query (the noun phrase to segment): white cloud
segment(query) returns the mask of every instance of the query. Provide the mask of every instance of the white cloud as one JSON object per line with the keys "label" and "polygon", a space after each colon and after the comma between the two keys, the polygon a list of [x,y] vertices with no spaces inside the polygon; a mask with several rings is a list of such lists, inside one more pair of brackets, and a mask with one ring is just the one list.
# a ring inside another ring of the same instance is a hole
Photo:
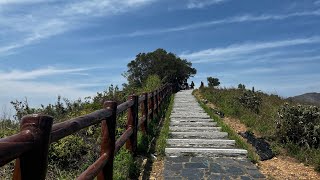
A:
{"label": "white cloud", "polygon": [[25,4],[29,4],[42,3],[50,1],[48,0],[0,0],[0,5],[14,5]]}
{"label": "white cloud", "polygon": [[36,79],[40,77],[56,75],[61,75],[80,73],[78,72],[83,72],[96,68],[79,68],[63,69],[59,69],[55,67],[46,67],[48,68],[37,69],[29,71],[13,70],[9,72],[1,72],[0,70],[0,80],[27,80]]}
{"label": "white cloud", "polygon": [[[42,104],[55,103],[57,95],[73,100],[95,95],[97,91],[103,91],[109,84],[120,84],[125,81],[123,77],[117,76],[107,76],[101,77],[91,76],[88,71],[98,69],[94,67],[90,68],[68,68],[46,67],[48,68],[35,69],[27,71],[25,70],[14,70],[3,72],[0,71],[0,80],[1,84],[0,89],[0,107],[4,106],[11,107],[9,102],[16,99],[21,100],[27,97],[32,106],[38,107]],[[48,80],[48,77],[54,78],[54,80]],[[77,78],[84,75],[88,74],[82,78]]]}
{"label": "white cloud", "polygon": [[187,59],[192,61],[194,63],[215,62],[219,61],[223,61],[235,58],[239,58],[240,55],[244,55],[257,52],[259,51],[277,48],[287,47],[307,44],[320,43],[320,37],[316,36],[315,37],[295,39],[284,40],[268,42],[256,42],[252,43],[234,44],[231,45],[223,48],[217,48],[202,50],[195,52],[187,54],[181,54],[180,56]]}
{"label": "white cloud", "polygon": [[[97,16],[108,16],[134,10],[148,4],[156,0],[124,0],[120,1],[116,0],[94,0],[90,1],[84,0],[59,3],[61,2],[54,3],[59,0],[46,1],[40,0],[11,0],[13,1],[0,0],[0,9],[1,7],[0,16],[0,35],[5,39],[6,44],[0,43],[0,55],[6,54],[10,51],[32,44],[39,42],[39,41],[71,30],[75,28],[81,28],[81,24],[90,18]],[[33,9],[25,6],[27,4],[36,4]],[[47,2],[52,2],[51,4]]]}
{"label": "white cloud", "polygon": [[189,0],[188,5],[187,3],[187,8],[189,9],[200,8],[204,8],[204,7],[212,5],[217,4],[228,1],[229,0]]}
{"label": "white cloud", "polygon": [[115,38],[124,37],[133,37],[151,35],[158,34],[162,34],[166,33],[184,31],[208,27],[225,24],[237,23],[254,22],[273,20],[282,20],[290,18],[298,17],[311,16],[320,16],[320,10],[316,10],[314,11],[298,12],[294,13],[284,14],[274,14],[252,15],[241,15],[223,19],[218,20],[206,21],[207,22],[194,23],[186,25],[173,27],[144,30],[140,30],[128,33],[109,35],[107,37],[103,37],[93,38],[89,40],[99,40]]}

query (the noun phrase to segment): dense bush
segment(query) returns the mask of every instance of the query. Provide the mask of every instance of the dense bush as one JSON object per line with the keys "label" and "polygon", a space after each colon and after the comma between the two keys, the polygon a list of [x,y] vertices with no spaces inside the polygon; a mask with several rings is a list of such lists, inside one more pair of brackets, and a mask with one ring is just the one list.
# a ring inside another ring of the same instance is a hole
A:
{"label": "dense bush", "polygon": [[88,146],[81,137],[74,135],[70,135],[55,143],[51,144],[49,151],[49,161],[54,162],[60,167],[63,168],[74,168],[79,167],[79,163],[78,162],[84,155],[88,153],[89,144]]}
{"label": "dense bush", "polygon": [[252,91],[245,91],[239,98],[239,102],[245,107],[256,113],[259,113],[259,109],[261,105],[262,101],[262,100],[257,94]]}
{"label": "dense bush", "polygon": [[291,106],[287,103],[281,107],[278,112],[278,117],[276,121],[277,129],[277,137],[283,142],[292,142],[304,147],[311,148],[309,147],[318,148],[320,145],[320,109],[315,106],[307,106],[305,105]]}

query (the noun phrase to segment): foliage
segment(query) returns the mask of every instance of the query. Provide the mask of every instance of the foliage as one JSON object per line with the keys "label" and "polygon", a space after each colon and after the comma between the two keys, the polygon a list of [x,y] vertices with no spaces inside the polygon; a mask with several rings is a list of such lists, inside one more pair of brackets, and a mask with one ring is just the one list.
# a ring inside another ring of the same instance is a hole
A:
{"label": "foliage", "polygon": [[164,49],[159,49],[148,53],[140,53],[136,56],[135,60],[133,60],[127,65],[128,69],[124,75],[127,79],[129,84],[124,87],[130,86],[137,87],[142,87],[145,82],[150,75],[158,75],[161,80],[163,84],[168,82],[169,83],[183,83],[183,81],[196,73],[196,69],[191,67],[192,63],[178,57],[175,54],[166,52]]}
{"label": "foliage", "polygon": [[134,160],[134,159],[130,153],[130,152],[123,148],[122,147],[116,156],[115,155],[114,164],[114,179],[117,180],[125,180],[129,177],[132,176],[136,176],[136,174],[134,174],[138,171],[135,169],[137,166],[137,165]]}
{"label": "foliage", "polygon": [[[246,149],[248,152],[248,157],[251,161],[255,163],[258,162],[259,158],[259,157],[255,152],[253,147],[248,145],[249,144],[245,142],[234,130],[224,123],[224,121],[218,116],[205,104],[199,100],[199,96],[195,96],[198,98],[198,102],[200,105],[205,111],[205,112],[209,114],[211,118],[215,120],[216,123],[217,121],[218,126],[221,127],[222,131],[227,132],[230,139],[234,139],[236,142],[236,146],[240,148]],[[198,92],[200,91],[196,90],[192,93],[194,94],[198,94]]]}
{"label": "foliage", "polygon": [[165,113],[165,118],[164,123],[160,132],[160,134],[157,140],[156,145],[156,150],[157,154],[163,157],[165,154],[166,141],[168,138],[169,134],[170,116],[173,108],[173,104],[174,100],[173,96],[171,96],[169,105],[167,111]]}
{"label": "foliage", "polygon": [[299,145],[303,147],[309,148],[311,147],[316,148],[320,147],[320,109],[315,106],[300,105],[294,106],[290,106],[287,102],[279,109],[278,113],[278,117],[276,120],[277,137],[283,142],[292,142]]}
{"label": "foliage", "polygon": [[257,94],[252,91],[246,91],[238,98],[240,103],[245,107],[256,113],[259,113],[259,109],[261,105],[262,101],[262,100]]}
{"label": "foliage", "polygon": [[239,89],[245,90],[246,86],[245,85],[240,83],[238,86],[238,90]]}
{"label": "foliage", "polygon": [[241,105],[238,98],[244,94],[243,90],[231,88],[232,89],[223,89],[203,88],[199,90],[202,97],[206,99],[216,105],[220,110],[224,112],[226,116],[229,116],[240,119],[241,123],[245,124],[249,129],[264,138],[270,142],[272,146],[272,150],[276,150],[280,154],[284,152],[279,150],[280,149],[285,148],[290,155],[298,159],[302,162],[313,165],[320,170],[320,148],[313,148],[307,149],[306,147],[302,147],[298,145],[293,142],[289,142],[285,144],[279,143],[278,138],[278,130],[275,122],[279,121],[278,120],[278,112],[286,101],[276,95],[270,95],[260,92],[256,92],[254,93],[262,99],[261,104],[259,110],[259,114],[253,112],[249,109]]}
{"label": "foliage", "polygon": [[19,124],[13,121],[9,120],[1,120],[0,118],[0,138],[5,138],[3,137],[9,136],[14,134],[18,131],[19,127]]}
{"label": "foliage", "polygon": [[221,85],[220,84],[219,79],[217,78],[211,77],[207,77],[208,85],[209,87],[213,87]]}
{"label": "foliage", "polygon": [[55,143],[51,144],[49,151],[49,161],[53,162],[57,162],[58,166],[62,168],[69,168],[73,169],[78,167],[79,163],[79,159],[84,155],[88,153],[88,146],[81,137],[74,135],[69,135]]}
{"label": "foliage", "polygon": [[150,75],[147,79],[144,86],[143,87],[143,91],[146,92],[151,92],[157,89],[161,86],[161,80],[159,76],[157,75]]}

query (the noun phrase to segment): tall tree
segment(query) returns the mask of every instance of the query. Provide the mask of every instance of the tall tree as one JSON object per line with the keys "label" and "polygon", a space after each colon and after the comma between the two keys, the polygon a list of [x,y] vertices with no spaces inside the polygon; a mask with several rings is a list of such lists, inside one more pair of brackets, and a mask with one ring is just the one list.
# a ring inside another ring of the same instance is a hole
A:
{"label": "tall tree", "polygon": [[207,76],[208,85],[209,87],[213,87],[221,85],[220,84],[219,79],[218,78],[208,77]]}
{"label": "tall tree", "polygon": [[192,63],[187,61],[186,59],[182,59],[176,56],[175,54],[166,52],[164,49],[158,49],[153,52],[145,53],[139,53],[134,60],[127,64],[128,70],[124,75],[127,79],[130,86],[137,87],[142,87],[145,82],[150,75],[157,75],[161,79],[162,83],[168,83],[166,82],[175,83],[183,83],[183,81],[196,74],[196,69],[192,67]]}

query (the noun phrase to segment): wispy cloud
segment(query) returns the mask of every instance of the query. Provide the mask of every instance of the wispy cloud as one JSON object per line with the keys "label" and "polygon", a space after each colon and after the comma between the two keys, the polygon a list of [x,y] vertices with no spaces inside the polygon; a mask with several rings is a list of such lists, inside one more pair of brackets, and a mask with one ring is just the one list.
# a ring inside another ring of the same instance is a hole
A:
{"label": "wispy cloud", "polygon": [[50,1],[51,0],[0,0],[0,5],[12,5],[25,4],[29,4],[42,3]]}
{"label": "wispy cloud", "polygon": [[229,0],[189,0],[188,5],[187,3],[187,8],[189,9],[200,8],[204,8],[204,7],[212,5],[217,4],[228,1]]}
{"label": "wispy cloud", "polygon": [[310,11],[300,12],[285,14],[272,14],[252,15],[248,14],[246,15],[242,15],[216,20],[202,22],[179,26],[173,27],[161,28],[145,30],[140,30],[132,32],[126,33],[121,34],[109,35],[105,37],[92,38],[91,40],[99,40],[116,38],[127,37],[133,37],[151,35],[168,33],[173,32],[185,31],[190,30],[209,27],[214,26],[226,24],[238,23],[255,22],[273,20],[284,20],[290,18],[298,17],[311,16],[320,16],[320,10],[316,10],[314,11]]}
{"label": "wispy cloud", "polygon": [[[0,80],[29,80],[36,79],[40,77],[58,75],[75,74],[79,75],[78,73],[84,72],[97,68],[77,68],[63,69],[59,69],[55,67],[46,67],[48,68],[37,69],[29,71],[15,70],[13,70],[9,72],[1,72],[0,70]],[[79,74],[82,75],[84,74]]]}
{"label": "wispy cloud", "polygon": [[[71,30],[75,28],[80,28],[83,21],[96,16],[110,16],[115,14],[124,13],[128,11],[131,11],[155,1],[156,0],[125,0],[121,1],[115,0],[96,0],[88,1],[84,0],[61,3],[57,0],[46,1],[42,0],[20,0],[22,1],[14,0],[0,0],[0,8],[6,11],[0,11],[0,27],[1,25],[0,35],[4,38],[13,40],[3,41],[7,44],[0,43],[0,55],[8,52],[40,41]],[[24,6],[27,4],[38,4],[37,8],[28,8]],[[47,3],[51,1],[51,5]],[[23,11],[23,13],[19,13],[19,11]]]}
{"label": "wispy cloud", "polygon": [[270,42],[257,42],[237,44],[233,44],[223,48],[217,48],[202,50],[195,52],[186,54],[186,53],[179,55],[182,57],[190,60],[194,63],[215,62],[220,61],[224,61],[229,60],[233,58],[238,58],[238,56],[244,55],[252,53],[259,51],[277,48],[287,47],[301,45],[309,44],[320,43],[320,37],[316,36],[315,37],[294,39],[274,41]]}
{"label": "wispy cloud", "polygon": [[[120,76],[110,76],[100,77],[92,76],[92,70],[97,70],[98,67],[72,68],[45,67],[47,68],[43,68],[28,70],[22,70],[0,71],[0,79],[1,83],[0,90],[0,107],[4,105],[10,107],[9,102],[16,99],[22,99],[27,96],[33,106],[37,107],[41,104],[54,103],[58,95],[72,99],[76,99],[95,95],[97,91],[103,91],[109,84],[120,84],[124,82],[124,78]],[[48,80],[48,79],[56,78],[53,80]],[[80,79],[79,76],[83,76]]]}

